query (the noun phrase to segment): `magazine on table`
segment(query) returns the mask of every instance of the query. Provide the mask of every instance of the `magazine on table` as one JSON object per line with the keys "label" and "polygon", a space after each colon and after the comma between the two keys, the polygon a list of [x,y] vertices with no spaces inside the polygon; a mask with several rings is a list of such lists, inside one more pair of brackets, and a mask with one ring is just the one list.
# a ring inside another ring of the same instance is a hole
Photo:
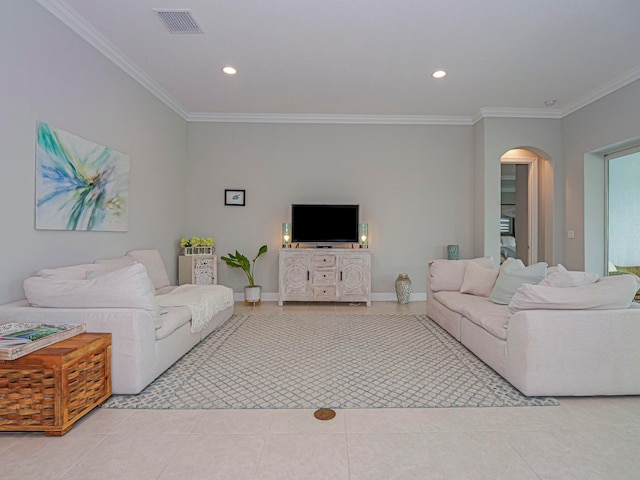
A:
{"label": "magazine on table", "polygon": [[43,325],[36,327],[7,333],[0,336],[0,346],[28,343],[68,330],[64,326],[48,325]]}
{"label": "magazine on table", "polygon": [[85,332],[85,325],[73,324],[54,324],[32,323],[10,323],[12,324],[0,325],[0,360],[12,360],[20,357],[44,347],[79,334]]}

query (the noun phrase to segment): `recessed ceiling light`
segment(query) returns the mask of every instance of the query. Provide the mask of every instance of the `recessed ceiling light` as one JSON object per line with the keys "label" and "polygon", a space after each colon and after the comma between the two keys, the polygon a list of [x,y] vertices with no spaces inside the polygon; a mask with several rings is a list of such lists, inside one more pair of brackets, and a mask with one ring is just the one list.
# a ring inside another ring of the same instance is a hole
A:
{"label": "recessed ceiling light", "polygon": [[437,79],[445,77],[448,74],[443,70],[437,70],[432,73],[432,77]]}
{"label": "recessed ceiling light", "polygon": [[557,100],[553,99],[548,99],[544,101],[545,106],[549,107],[554,106],[557,102]]}
{"label": "recessed ceiling light", "polygon": [[237,69],[232,66],[226,66],[222,68],[223,73],[227,74],[228,75],[233,75],[237,74]]}

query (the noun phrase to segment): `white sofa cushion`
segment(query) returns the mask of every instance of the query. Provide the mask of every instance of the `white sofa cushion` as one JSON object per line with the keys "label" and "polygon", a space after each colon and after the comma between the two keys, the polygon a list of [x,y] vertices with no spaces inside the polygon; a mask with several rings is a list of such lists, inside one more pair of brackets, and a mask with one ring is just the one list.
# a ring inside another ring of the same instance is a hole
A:
{"label": "white sofa cushion", "polygon": [[563,265],[559,264],[553,271],[548,272],[548,275],[538,283],[540,285],[561,288],[570,287],[575,287],[589,285],[595,283],[599,278],[599,274],[585,272],[573,271],[568,271]]}
{"label": "white sofa cushion", "polygon": [[82,264],[70,266],[55,268],[42,269],[37,272],[36,276],[50,279],[73,280],[79,280],[86,279],[88,273],[92,271],[102,270],[105,268],[94,263],[92,264]]}
{"label": "white sofa cushion", "polygon": [[81,264],[56,268],[42,269],[35,274],[40,277],[72,280],[81,280],[86,278],[95,272],[108,272],[116,270],[135,263],[136,260],[131,257],[124,256],[116,258],[98,260],[93,263],[87,264]]}
{"label": "white sofa cushion", "polygon": [[509,308],[516,310],[545,309],[554,310],[610,309],[622,309],[629,308],[639,287],[638,278],[633,275],[617,275],[608,277],[602,277],[595,283],[583,286],[559,288],[542,285],[523,284],[515,294],[509,304]]}
{"label": "white sofa cushion", "polygon": [[467,294],[463,294],[459,292],[445,291],[441,291],[439,292],[434,292],[433,296],[436,300],[449,309],[461,315],[465,315],[465,310],[470,309],[479,308],[482,304],[487,302],[487,298]]}
{"label": "white sofa cushion", "polygon": [[490,302],[485,299],[485,301],[476,305],[466,305],[463,309],[463,315],[473,323],[479,326],[497,338],[503,340],[507,340],[507,328],[511,314],[508,306],[495,304]]}
{"label": "white sofa cushion", "polygon": [[488,297],[494,287],[499,271],[497,268],[487,268],[477,264],[476,262],[467,262],[465,265],[465,271],[463,281],[459,291],[462,293],[467,293],[484,297]]}
{"label": "white sofa cushion", "polygon": [[170,293],[156,296],[158,304],[163,307],[180,306],[187,306],[191,311],[191,329],[192,333],[197,333],[206,329],[211,318],[219,312],[234,305],[233,291],[231,288],[221,285],[203,285],[185,284],[177,287]]}
{"label": "white sofa cushion", "polygon": [[429,269],[430,289],[435,292],[440,291],[460,291],[465,275],[465,266],[467,262],[473,262],[479,265],[489,268],[494,266],[493,257],[481,257],[476,259],[457,260],[437,259],[429,262]]}
{"label": "white sofa cushion", "polygon": [[94,264],[98,264],[108,271],[113,271],[127,266],[132,264],[136,262],[136,259],[126,255],[119,257],[95,260]]}
{"label": "white sofa cushion", "polygon": [[167,337],[178,328],[190,321],[192,316],[190,308],[186,306],[176,306],[174,307],[165,307],[161,308],[167,313],[160,315],[161,324],[159,328],[156,329],[155,335],[156,341]]}
{"label": "white sofa cushion", "polygon": [[46,277],[31,277],[24,281],[25,297],[32,306],[58,308],[106,308],[110,307],[129,308],[139,308],[156,313],[160,311],[146,271],[142,264],[135,263],[124,268],[109,272],[92,279],[66,279]]}
{"label": "white sofa cushion", "polygon": [[434,293],[433,298],[445,307],[454,312],[463,316],[501,340],[506,340],[507,328],[511,312],[506,305],[500,305],[489,302],[486,297],[470,295],[458,292],[444,291]]}
{"label": "white sofa cushion", "polygon": [[541,262],[526,267],[521,260],[513,258],[509,258],[501,265],[495,285],[489,296],[489,300],[494,303],[502,305],[508,305],[516,291],[523,283],[532,284],[537,284],[546,277],[547,263]]}
{"label": "white sofa cushion", "polygon": [[162,258],[158,250],[134,250],[127,253],[128,256],[143,264],[156,290],[170,285],[170,281]]}

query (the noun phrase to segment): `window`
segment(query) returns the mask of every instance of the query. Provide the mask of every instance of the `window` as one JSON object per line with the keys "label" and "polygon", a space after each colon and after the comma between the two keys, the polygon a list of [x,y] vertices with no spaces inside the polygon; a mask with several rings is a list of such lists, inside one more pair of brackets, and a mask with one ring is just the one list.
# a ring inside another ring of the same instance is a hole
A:
{"label": "window", "polygon": [[638,146],[605,156],[607,168],[607,216],[606,220],[607,248],[607,261],[609,273],[617,271],[616,266],[640,266],[640,146]]}

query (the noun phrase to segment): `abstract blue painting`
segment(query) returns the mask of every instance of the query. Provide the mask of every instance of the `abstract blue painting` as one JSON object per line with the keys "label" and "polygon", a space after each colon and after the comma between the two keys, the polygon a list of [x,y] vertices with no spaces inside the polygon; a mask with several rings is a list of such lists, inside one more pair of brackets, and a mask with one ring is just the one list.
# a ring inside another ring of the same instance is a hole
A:
{"label": "abstract blue painting", "polygon": [[43,122],[37,123],[36,170],[36,229],[110,231],[127,231],[128,224],[129,179],[130,165],[129,156],[71,134]]}

